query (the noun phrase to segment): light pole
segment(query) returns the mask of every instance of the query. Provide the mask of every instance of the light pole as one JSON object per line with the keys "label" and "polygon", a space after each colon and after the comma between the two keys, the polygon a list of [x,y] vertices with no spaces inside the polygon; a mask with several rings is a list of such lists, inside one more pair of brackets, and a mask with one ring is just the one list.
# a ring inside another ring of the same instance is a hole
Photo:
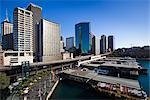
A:
{"label": "light pole", "polygon": [[41,88],[39,87],[38,95],[40,99],[41,100],[42,100],[41,93]]}
{"label": "light pole", "polygon": [[44,96],[46,93],[46,81],[44,81]]}

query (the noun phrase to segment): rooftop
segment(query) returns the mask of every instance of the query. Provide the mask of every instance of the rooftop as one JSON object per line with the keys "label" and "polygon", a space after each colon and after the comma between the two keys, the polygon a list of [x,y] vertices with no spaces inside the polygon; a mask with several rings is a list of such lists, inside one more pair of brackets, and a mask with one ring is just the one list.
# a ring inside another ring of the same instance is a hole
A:
{"label": "rooftop", "polygon": [[30,4],[27,6],[27,9],[30,5],[34,7],[40,8],[42,11],[42,7],[39,6],[32,3],[28,3]]}
{"label": "rooftop", "polygon": [[114,67],[127,68],[133,68],[137,69],[141,67],[142,66],[131,64],[128,65],[124,64],[118,64],[110,63],[106,62],[108,63],[104,63],[99,66],[105,66]]}
{"label": "rooftop", "polygon": [[97,81],[109,83],[114,84],[118,84],[132,88],[140,89],[140,86],[138,80],[127,79],[123,78],[114,77],[110,76],[100,75],[97,74],[92,71],[88,70],[89,71],[74,70],[71,69],[67,70],[61,71],[67,74],[74,75],[80,77],[82,77],[92,79]]}
{"label": "rooftop", "polygon": [[[34,14],[30,11],[25,9],[26,8],[17,7],[17,9],[22,10],[29,13]],[[15,9],[16,9],[16,8],[15,7]]]}

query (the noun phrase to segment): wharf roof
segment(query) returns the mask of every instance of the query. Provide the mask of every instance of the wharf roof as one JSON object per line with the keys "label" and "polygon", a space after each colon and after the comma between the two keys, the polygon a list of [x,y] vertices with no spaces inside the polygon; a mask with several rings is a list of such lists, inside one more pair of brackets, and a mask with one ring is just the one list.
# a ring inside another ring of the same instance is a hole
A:
{"label": "wharf roof", "polygon": [[126,68],[130,68],[128,69],[133,68],[137,69],[141,67],[141,66],[133,64],[125,65],[127,64],[118,64],[108,63],[104,63],[99,66],[104,66],[115,67]]}
{"label": "wharf roof", "polygon": [[[96,67],[102,66],[109,67],[114,67],[123,68],[134,69],[138,69],[142,67],[140,66],[135,62],[129,62],[117,64],[116,62],[112,61],[95,61],[94,60],[95,64],[91,64],[90,62],[89,64],[87,63],[81,65],[88,66],[93,67],[91,66]],[[105,63],[102,63],[103,62]]]}
{"label": "wharf roof", "polygon": [[139,84],[138,80],[134,80],[130,79],[121,78],[110,76],[102,75],[98,75],[98,74],[93,72],[93,71],[88,70],[88,71],[75,70],[69,69],[70,70],[66,70],[62,71],[63,73],[72,75],[85,78],[94,80],[98,81],[103,82],[114,84],[118,84],[132,88],[141,89]]}

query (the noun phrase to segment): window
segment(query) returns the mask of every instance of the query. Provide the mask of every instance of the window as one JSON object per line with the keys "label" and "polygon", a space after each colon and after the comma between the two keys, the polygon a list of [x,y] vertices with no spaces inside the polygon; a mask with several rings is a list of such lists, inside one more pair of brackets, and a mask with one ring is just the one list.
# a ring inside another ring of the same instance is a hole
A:
{"label": "window", "polygon": [[20,53],[20,56],[24,56],[24,53]]}

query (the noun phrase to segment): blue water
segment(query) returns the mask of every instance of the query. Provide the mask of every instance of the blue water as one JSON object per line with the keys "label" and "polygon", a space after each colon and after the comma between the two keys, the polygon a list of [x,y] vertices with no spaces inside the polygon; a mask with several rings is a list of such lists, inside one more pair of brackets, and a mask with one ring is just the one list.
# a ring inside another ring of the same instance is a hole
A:
{"label": "blue water", "polygon": [[91,87],[89,87],[89,85],[79,83],[75,81],[67,80],[62,80],[64,81],[60,81],[58,85],[52,95],[50,99],[64,100],[68,99],[66,100],[77,100],[84,99],[84,100],[88,99],[92,100],[95,99],[93,100],[98,99],[96,100],[103,99],[114,99],[114,97],[108,96],[108,94],[101,93],[101,94],[97,91],[96,91]]}
{"label": "blue water", "polygon": [[146,93],[150,96],[150,61],[146,61],[142,60],[137,62],[144,68],[148,69],[148,71],[147,75],[140,75],[138,78],[139,81],[141,86]]}

